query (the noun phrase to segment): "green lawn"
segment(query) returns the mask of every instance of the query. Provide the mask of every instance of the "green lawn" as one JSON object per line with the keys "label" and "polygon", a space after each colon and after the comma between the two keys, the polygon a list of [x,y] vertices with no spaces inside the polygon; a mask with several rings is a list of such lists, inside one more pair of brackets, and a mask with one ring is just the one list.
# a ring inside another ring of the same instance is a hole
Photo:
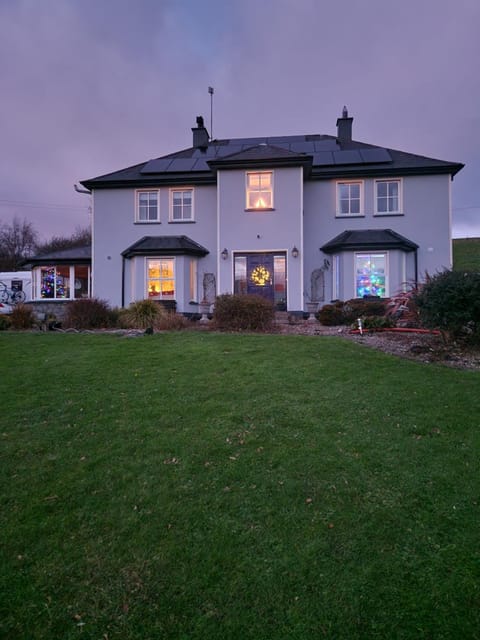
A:
{"label": "green lawn", "polygon": [[1,393],[0,638],[7,640],[144,640],[169,639],[242,640],[469,639],[480,638],[480,374],[398,359],[337,338],[263,335],[245,336],[190,332],[128,338],[110,335],[0,333]]}
{"label": "green lawn", "polygon": [[453,266],[454,270],[464,270],[480,272],[480,238],[466,238],[462,239],[453,239]]}

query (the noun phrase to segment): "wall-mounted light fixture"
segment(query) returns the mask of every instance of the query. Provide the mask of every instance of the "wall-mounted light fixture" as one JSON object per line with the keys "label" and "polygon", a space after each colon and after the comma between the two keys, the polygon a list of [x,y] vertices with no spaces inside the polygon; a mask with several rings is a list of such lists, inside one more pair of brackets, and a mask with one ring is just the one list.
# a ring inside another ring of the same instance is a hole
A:
{"label": "wall-mounted light fixture", "polygon": [[299,254],[299,251],[296,246],[294,246],[291,251],[291,254],[293,258],[298,258]]}
{"label": "wall-mounted light fixture", "polygon": [[223,260],[227,260],[229,254],[227,248],[223,248],[225,249],[221,252],[221,256]]}

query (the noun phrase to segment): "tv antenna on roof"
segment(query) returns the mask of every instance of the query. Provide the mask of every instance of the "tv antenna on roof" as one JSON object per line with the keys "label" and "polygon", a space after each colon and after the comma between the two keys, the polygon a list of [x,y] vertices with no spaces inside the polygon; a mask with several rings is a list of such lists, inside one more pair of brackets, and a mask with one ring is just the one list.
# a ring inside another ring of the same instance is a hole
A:
{"label": "tv antenna on roof", "polygon": [[210,138],[212,141],[213,137],[213,100],[214,88],[210,86],[208,88],[208,92],[210,95]]}

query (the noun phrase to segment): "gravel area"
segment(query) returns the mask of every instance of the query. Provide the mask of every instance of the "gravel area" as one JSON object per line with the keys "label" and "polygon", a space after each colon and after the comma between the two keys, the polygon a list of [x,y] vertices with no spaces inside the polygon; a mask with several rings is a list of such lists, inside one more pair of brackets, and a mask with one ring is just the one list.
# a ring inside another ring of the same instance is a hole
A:
{"label": "gravel area", "polygon": [[357,333],[351,333],[349,328],[343,327],[326,327],[317,323],[298,322],[291,324],[279,325],[279,332],[290,334],[327,336],[335,335],[361,344],[367,347],[377,349],[393,355],[426,363],[434,363],[456,368],[480,371],[480,348],[467,347],[459,344],[445,344],[441,336],[437,335],[405,332],[386,331],[382,332],[365,332],[361,335]]}

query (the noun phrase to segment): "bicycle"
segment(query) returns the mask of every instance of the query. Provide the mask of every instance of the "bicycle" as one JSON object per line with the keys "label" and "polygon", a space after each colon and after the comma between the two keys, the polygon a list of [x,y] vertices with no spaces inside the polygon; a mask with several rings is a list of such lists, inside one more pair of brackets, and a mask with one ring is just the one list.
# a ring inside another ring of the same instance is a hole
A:
{"label": "bicycle", "polygon": [[0,282],[0,302],[7,304],[15,305],[24,302],[26,298],[25,292],[20,290],[16,291],[11,289],[8,289],[4,282]]}

